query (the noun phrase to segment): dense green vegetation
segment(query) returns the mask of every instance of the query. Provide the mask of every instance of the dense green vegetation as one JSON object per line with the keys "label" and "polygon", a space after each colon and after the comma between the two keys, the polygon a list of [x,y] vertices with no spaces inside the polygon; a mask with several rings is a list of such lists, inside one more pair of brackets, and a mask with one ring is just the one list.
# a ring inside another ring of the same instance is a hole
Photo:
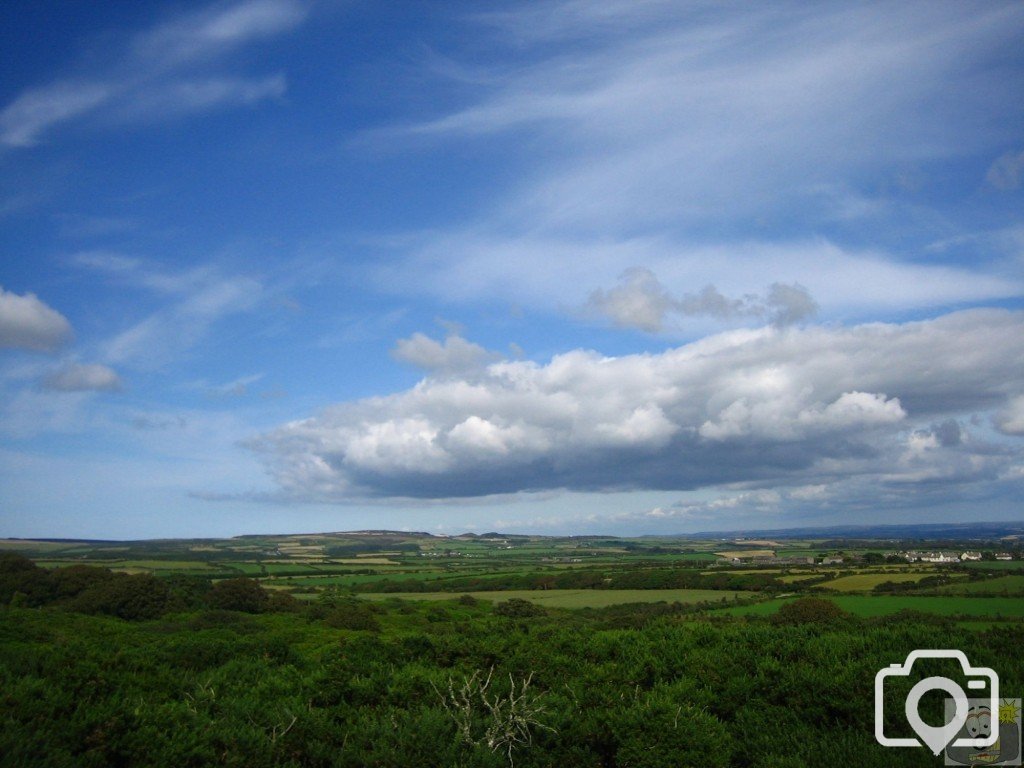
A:
{"label": "dense green vegetation", "polygon": [[[1024,619],[1024,576],[998,562],[941,567],[859,559],[847,543],[844,564],[790,569],[785,565],[710,569],[689,543],[641,545],[609,539],[579,541],[473,537],[459,542],[418,539],[416,551],[398,535],[362,542],[332,537],[243,537],[229,542],[120,544],[46,543],[13,547],[26,554],[0,554],[0,766],[109,766],[676,766],[935,765],[927,750],[887,750],[873,740],[873,680],[876,671],[918,648],[962,648],[974,663],[998,669],[1005,696],[1024,691],[1024,662],[1019,651]],[[903,730],[900,684],[887,697],[887,729]]]}

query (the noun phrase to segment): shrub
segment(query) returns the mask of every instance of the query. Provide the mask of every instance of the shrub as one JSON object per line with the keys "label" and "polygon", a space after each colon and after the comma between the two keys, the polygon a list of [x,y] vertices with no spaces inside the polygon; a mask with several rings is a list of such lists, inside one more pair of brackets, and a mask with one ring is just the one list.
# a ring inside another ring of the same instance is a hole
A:
{"label": "shrub", "polygon": [[82,591],[70,604],[71,609],[87,613],[102,613],[128,620],[152,619],[162,615],[167,607],[171,591],[161,580],[149,574],[130,575],[118,574],[111,578],[100,581]]}
{"label": "shrub", "polygon": [[834,603],[825,599],[814,597],[804,597],[783,604],[775,615],[771,618],[772,623],[779,625],[816,624],[831,623],[850,615],[841,609]]}
{"label": "shrub", "polygon": [[50,575],[46,570],[37,566],[32,560],[16,553],[0,553],[0,606],[7,605],[13,602],[26,607],[34,607],[44,604],[52,598],[53,587]]}
{"label": "shrub", "polygon": [[494,609],[495,614],[511,618],[525,618],[545,615],[546,611],[541,607],[527,600],[519,598],[511,598],[508,600],[497,604]]}
{"label": "shrub", "polygon": [[259,613],[265,610],[268,606],[270,598],[266,590],[256,580],[244,577],[223,580],[214,585],[206,596],[207,604],[212,608],[239,611],[247,613]]}
{"label": "shrub", "polygon": [[376,632],[380,632],[380,625],[376,616],[377,608],[355,599],[348,599],[335,602],[333,606],[329,608],[324,620],[326,625],[336,629],[358,630]]}
{"label": "shrub", "polygon": [[296,612],[300,611],[302,607],[302,603],[291,594],[278,590],[274,590],[270,595],[267,605],[267,610],[273,612]]}

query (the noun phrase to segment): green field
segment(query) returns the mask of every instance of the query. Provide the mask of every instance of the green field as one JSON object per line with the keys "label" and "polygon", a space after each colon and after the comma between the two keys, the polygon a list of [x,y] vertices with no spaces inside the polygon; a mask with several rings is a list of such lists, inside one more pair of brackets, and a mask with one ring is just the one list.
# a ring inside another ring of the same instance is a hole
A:
{"label": "green field", "polygon": [[976,582],[972,581],[949,585],[937,588],[935,592],[941,594],[960,595],[983,594],[997,594],[1004,591],[1017,593],[1024,592],[1024,575],[1013,574],[1001,576],[983,581]]}
{"label": "green field", "polygon": [[1012,560],[1008,561],[970,561],[963,564],[969,568],[983,570],[1024,570],[1024,560]]}
{"label": "green field", "polygon": [[824,588],[841,592],[848,592],[871,591],[875,586],[887,582],[901,583],[916,582],[932,574],[926,573],[890,573],[862,573],[844,576],[817,585]]}
{"label": "green field", "polygon": [[818,574],[811,572],[803,572],[799,573],[793,573],[779,576],[778,580],[786,584],[793,584],[810,579],[815,578]]}
{"label": "green field", "polygon": [[[542,590],[484,591],[471,593],[474,598],[498,602],[514,598],[525,599],[540,605],[559,608],[597,608],[632,603],[676,602],[690,604],[704,601],[715,602],[734,599],[744,593],[720,590],[673,589],[663,590],[596,590],[552,589]],[[426,592],[422,593],[364,593],[360,597],[371,600],[386,600],[394,598],[406,600],[424,600],[433,601],[458,599],[459,595],[451,592]]]}
{"label": "green field", "polygon": [[[904,610],[909,610],[945,616],[961,615],[968,616],[1014,618],[1024,618],[1024,599],[1014,598],[982,598],[960,597],[868,595],[845,595],[827,598],[845,611],[861,617],[875,617],[894,614]],[[774,614],[786,600],[795,598],[786,599],[726,608],[716,611],[716,615],[740,615],[763,616]]]}

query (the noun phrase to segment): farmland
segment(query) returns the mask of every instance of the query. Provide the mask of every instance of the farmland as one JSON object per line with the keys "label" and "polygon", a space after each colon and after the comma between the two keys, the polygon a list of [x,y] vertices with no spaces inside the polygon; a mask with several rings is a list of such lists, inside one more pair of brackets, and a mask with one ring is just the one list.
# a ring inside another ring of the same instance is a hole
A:
{"label": "farmland", "polygon": [[[828,599],[840,608],[856,616],[865,617],[891,616],[906,610],[946,617],[957,616],[989,619],[1000,618],[1013,622],[1024,619],[1024,598],[995,598],[982,600],[968,597],[906,596],[876,596],[842,595]],[[797,599],[791,597],[780,600],[770,600],[747,606],[726,607],[721,610],[721,614],[736,616],[768,616],[776,613],[784,603]]]}
{"label": "farmland", "polygon": [[[0,753],[10,765],[234,765],[250,767],[406,766],[695,765],[766,768],[795,764],[917,765],[914,750],[886,751],[873,740],[871,682],[877,668],[904,659],[912,648],[966,648],[977,662],[998,668],[1005,691],[1024,690],[1019,638],[1024,626],[1024,562],[1017,541],[881,541],[834,538],[674,538],[549,537],[491,534],[444,537],[390,531],[179,541],[98,542],[14,540],[0,543],[0,673],[7,711],[0,735]],[[517,738],[490,749],[487,712],[501,712],[514,699],[528,713]],[[939,563],[909,562],[896,551],[951,548],[983,551],[985,560]],[[691,736],[696,730],[716,744],[712,751]],[[1010,549],[1016,559],[995,561],[992,552]]]}

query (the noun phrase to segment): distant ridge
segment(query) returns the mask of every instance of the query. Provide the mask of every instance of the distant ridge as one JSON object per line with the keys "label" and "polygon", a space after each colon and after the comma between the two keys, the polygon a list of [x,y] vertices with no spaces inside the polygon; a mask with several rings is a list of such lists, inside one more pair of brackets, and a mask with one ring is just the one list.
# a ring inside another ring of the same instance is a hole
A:
{"label": "distant ridge", "polygon": [[[822,537],[841,538],[884,538],[903,539],[926,538],[996,538],[1008,536],[1024,536],[1024,522],[972,522],[966,523],[913,524],[818,526],[780,529],[745,529],[722,531],[711,531],[688,534],[678,534],[678,537],[699,538],[722,538],[759,537],[792,538]],[[659,535],[642,538],[665,538]]]}
{"label": "distant ridge", "polygon": [[483,533],[436,534],[422,531],[370,530],[260,534],[244,534],[231,537],[195,537],[139,539],[109,539],[34,537],[0,537],[0,540],[41,542],[65,544],[124,544],[154,542],[193,542],[198,543],[214,541],[294,539],[304,537],[364,537],[419,538],[448,540],[525,539],[569,539],[579,541],[647,539],[673,539],[806,538],[885,539],[902,540],[925,539],[969,539],[990,540],[1008,537],[1024,537],[1024,521],[958,523],[818,526],[785,528],[757,528],[705,531],[693,533],[628,535],[596,534],[576,534],[556,535],[489,532]]}

